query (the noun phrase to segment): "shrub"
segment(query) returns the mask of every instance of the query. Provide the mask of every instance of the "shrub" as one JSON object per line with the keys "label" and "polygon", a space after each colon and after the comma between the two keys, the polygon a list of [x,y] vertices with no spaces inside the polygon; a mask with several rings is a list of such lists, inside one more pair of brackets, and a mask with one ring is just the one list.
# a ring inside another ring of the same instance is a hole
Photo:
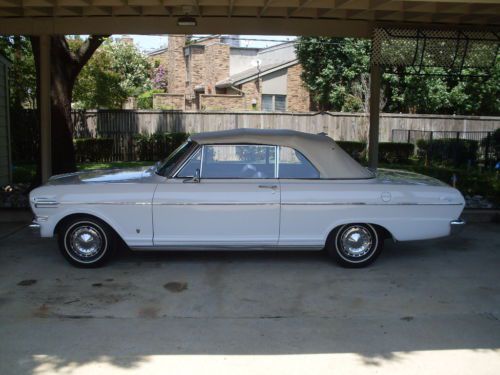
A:
{"label": "shrub", "polygon": [[419,158],[424,159],[429,162],[440,163],[444,165],[453,165],[455,166],[472,165],[476,164],[478,149],[478,142],[473,140],[455,139],[438,139],[434,140],[417,140],[418,154]]}
{"label": "shrub", "polygon": [[360,160],[364,158],[364,156],[366,149],[366,143],[362,142],[350,141],[336,141],[336,142],[342,149],[356,160]]}
{"label": "shrub", "polygon": [[174,133],[164,133],[142,134],[136,135],[134,139],[135,140],[136,152],[139,160],[147,161],[148,160],[158,160],[166,157],[167,156],[178,147],[188,138],[189,134],[185,133],[176,132]]}
{"label": "shrub", "polygon": [[110,161],[112,156],[114,140],[113,139],[107,138],[78,138],[74,140],[76,161],[80,163],[83,162],[95,162]]}
{"label": "shrub", "polygon": [[408,163],[411,156],[414,152],[414,145],[411,143],[382,142],[381,142],[379,145],[379,157],[380,161],[384,162],[393,163]]}
{"label": "shrub", "polygon": [[164,91],[159,89],[155,89],[144,92],[137,97],[137,105],[139,109],[153,109],[153,98],[154,94],[161,93],[165,92]]}
{"label": "shrub", "polygon": [[499,128],[494,131],[494,132],[490,134],[481,141],[481,144],[485,149],[487,146],[488,150],[488,156],[489,158],[493,158],[494,160],[493,164],[500,160],[500,128]]}

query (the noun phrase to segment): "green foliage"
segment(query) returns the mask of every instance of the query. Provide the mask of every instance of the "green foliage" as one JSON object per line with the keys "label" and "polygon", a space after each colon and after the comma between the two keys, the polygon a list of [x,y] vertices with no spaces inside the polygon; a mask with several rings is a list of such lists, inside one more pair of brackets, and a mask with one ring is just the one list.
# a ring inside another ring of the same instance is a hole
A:
{"label": "green foliage", "polygon": [[341,111],[350,93],[350,89],[353,84],[360,79],[362,73],[368,72],[370,57],[370,44],[369,40],[346,38],[308,37],[299,37],[296,46],[296,52],[303,69],[302,79],[310,90],[312,100],[320,110],[328,110]]}
{"label": "green foliage", "polygon": [[[423,68],[420,75],[415,75],[413,68],[398,67],[388,71],[383,75],[382,84],[384,111],[396,113],[423,113],[477,115],[500,115],[500,59],[498,59],[489,76],[485,76],[484,71],[469,69],[462,70],[463,76],[453,75],[451,71],[441,68]],[[366,100],[369,94],[369,81],[367,77],[369,72],[370,50],[370,40],[343,38],[300,37],[296,46],[297,56],[304,70],[302,76],[306,85],[311,91],[311,97],[317,109],[322,110],[345,111],[354,112],[367,110]],[[391,47],[396,55],[394,59],[398,60],[397,54],[408,54],[403,50],[416,48],[411,41],[403,45],[395,45]]]}
{"label": "green foliage", "polygon": [[408,163],[410,158],[414,152],[414,145],[411,143],[382,142],[381,142],[379,144],[379,157],[380,161],[384,162],[393,163]]}
{"label": "green foliage", "polygon": [[341,109],[344,112],[363,112],[364,110],[363,102],[361,98],[351,94],[350,94],[348,95],[347,95],[344,101],[343,105]]}
{"label": "green foliage", "polygon": [[32,164],[14,164],[12,170],[12,179],[13,183],[31,183],[35,177],[36,173],[36,165]]}
{"label": "green foliage", "polygon": [[10,92],[10,99],[11,107],[17,109],[24,107],[34,108],[36,101],[36,70],[30,42],[28,38],[21,36],[0,36],[0,53],[9,59],[12,63],[9,70]]}
{"label": "green foliage", "polygon": [[150,80],[150,76],[152,71],[152,67],[145,54],[139,51],[135,45],[127,43],[110,41],[102,46],[103,52],[109,54],[112,60],[110,68],[120,76],[122,80],[120,85],[128,96],[136,96],[147,90],[152,89],[152,84]]}
{"label": "green foliage", "polygon": [[417,140],[418,154],[419,158],[423,159],[427,162],[439,163],[439,164],[456,166],[475,165],[477,160],[478,148],[478,142],[473,140],[455,139],[439,139],[435,140]]}
{"label": "green foliage", "polygon": [[337,145],[341,148],[352,157],[356,160],[360,160],[363,158],[366,151],[366,143],[362,142],[348,141],[336,141]]}
{"label": "green foliage", "polygon": [[153,89],[145,92],[139,95],[138,98],[137,104],[139,109],[153,109],[153,98],[154,94],[161,93],[165,91],[158,89]]}
{"label": "green foliage", "polygon": [[10,135],[11,139],[11,155],[13,163],[27,163],[37,159],[39,156],[39,138],[40,140],[37,115],[36,111],[23,109],[11,109],[10,115],[11,131]]}
{"label": "green foliage", "polygon": [[184,142],[189,136],[189,134],[177,132],[179,133],[163,133],[143,134],[139,134],[134,137],[134,140],[136,148],[136,154],[139,160],[159,160],[167,156]]}
{"label": "green foliage", "polygon": [[80,138],[74,139],[75,153],[77,162],[98,162],[110,160],[112,155],[114,140],[107,138]]}
{"label": "green foliage", "polygon": [[486,148],[487,146],[489,149],[489,153],[493,155],[494,162],[500,161],[500,128],[499,128],[482,140],[481,145]]}
{"label": "green foliage", "polygon": [[82,70],[78,78],[73,91],[73,99],[76,108],[81,109],[105,108],[112,109],[119,109],[128,96],[127,92],[121,87],[121,78],[119,74],[111,69],[111,56],[103,51],[97,50],[86,66]]}
{"label": "green foliage", "polygon": [[[103,108],[112,109],[119,109],[127,97],[139,95],[145,91],[151,90],[151,82],[149,77],[151,70],[151,66],[147,58],[133,45],[109,40],[100,47],[82,70],[77,80],[73,93],[73,99],[76,108],[87,109]],[[143,99],[143,103],[147,103],[147,99]]]}

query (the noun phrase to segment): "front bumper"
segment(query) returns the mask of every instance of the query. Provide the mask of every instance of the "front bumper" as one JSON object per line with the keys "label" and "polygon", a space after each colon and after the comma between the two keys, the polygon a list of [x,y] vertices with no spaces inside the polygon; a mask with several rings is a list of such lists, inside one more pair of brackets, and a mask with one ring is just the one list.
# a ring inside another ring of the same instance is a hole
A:
{"label": "front bumper", "polygon": [[35,221],[37,220],[35,218],[29,226],[30,230],[34,233],[38,235],[40,235],[41,227],[41,225]]}
{"label": "front bumper", "polygon": [[462,218],[459,218],[459,219],[451,221],[450,224],[450,229],[451,227],[450,234],[453,235],[454,235],[461,232],[463,229],[466,223]]}
{"label": "front bumper", "polygon": [[42,229],[43,231],[42,225],[46,223],[48,221],[48,217],[46,216],[34,216],[34,217],[31,224],[29,226],[32,232],[40,236],[42,235]]}

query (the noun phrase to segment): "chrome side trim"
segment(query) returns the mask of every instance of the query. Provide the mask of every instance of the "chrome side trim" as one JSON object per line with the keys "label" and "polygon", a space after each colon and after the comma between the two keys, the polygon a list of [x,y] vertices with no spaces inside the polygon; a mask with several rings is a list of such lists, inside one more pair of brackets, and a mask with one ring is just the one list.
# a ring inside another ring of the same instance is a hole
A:
{"label": "chrome side trim", "polygon": [[[89,202],[77,201],[73,202],[60,202],[60,203],[44,205],[46,202],[34,204],[36,208],[53,208],[58,206],[59,204],[64,205],[147,205],[169,205],[173,206],[180,205],[205,205],[209,206],[218,205],[236,206],[245,205],[280,205],[280,203],[256,202],[162,202],[158,203],[146,202],[121,202],[123,201],[111,202],[107,201],[103,202]],[[396,206],[461,206],[461,203],[375,203],[353,202],[282,202],[281,205],[286,206],[319,206],[317,205],[326,206]],[[273,187],[269,186],[270,190]]]}
{"label": "chrome side trim", "polygon": [[179,245],[168,245],[146,246],[129,247],[132,251],[176,251],[174,250],[182,251],[197,251],[201,250],[206,251],[245,251],[250,250],[254,251],[263,250],[292,250],[296,251],[309,250],[313,250],[317,251],[321,250],[325,247],[321,245],[288,246],[286,245],[209,245],[205,244],[195,245]]}
{"label": "chrome side trim", "polygon": [[282,202],[281,205],[291,205],[289,206],[297,205],[309,205],[313,206],[320,205],[354,205],[375,206],[450,206],[463,205],[460,203],[454,203],[450,204],[442,203],[375,203],[353,202],[295,202]]}
{"label": "chrome side trim", "polygon": [[152,205],[152,203],[150,202],[124,202],[120,201],[114,202],[107,201],[101,202],[91,202],[75,201],[73,202],[62,202],[59,204],[66,205]]}
{"label": "chrome side trim", "polygon": [[54,208],[58,206],[59,204],[60,203],[54,200],[39,200],[35,199],[34,201],[33,199],[34,206],[37,208]]}
{"label": "chrome side trim", "polygon": [[280,205],[279,201],[276,203],[260,202],[162,202],[158,203],[154,203],[154,205],[165,206],[232,206],[253,205]]}

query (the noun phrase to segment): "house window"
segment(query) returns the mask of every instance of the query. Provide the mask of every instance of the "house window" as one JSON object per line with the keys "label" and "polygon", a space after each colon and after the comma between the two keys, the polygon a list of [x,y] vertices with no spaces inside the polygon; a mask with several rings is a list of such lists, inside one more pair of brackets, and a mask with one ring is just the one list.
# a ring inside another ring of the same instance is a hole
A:
{"label": "house window", "polygon": [[265,111],[286,111],[286,95],[277,95],[263,94],[262,97],[262,110]]}

